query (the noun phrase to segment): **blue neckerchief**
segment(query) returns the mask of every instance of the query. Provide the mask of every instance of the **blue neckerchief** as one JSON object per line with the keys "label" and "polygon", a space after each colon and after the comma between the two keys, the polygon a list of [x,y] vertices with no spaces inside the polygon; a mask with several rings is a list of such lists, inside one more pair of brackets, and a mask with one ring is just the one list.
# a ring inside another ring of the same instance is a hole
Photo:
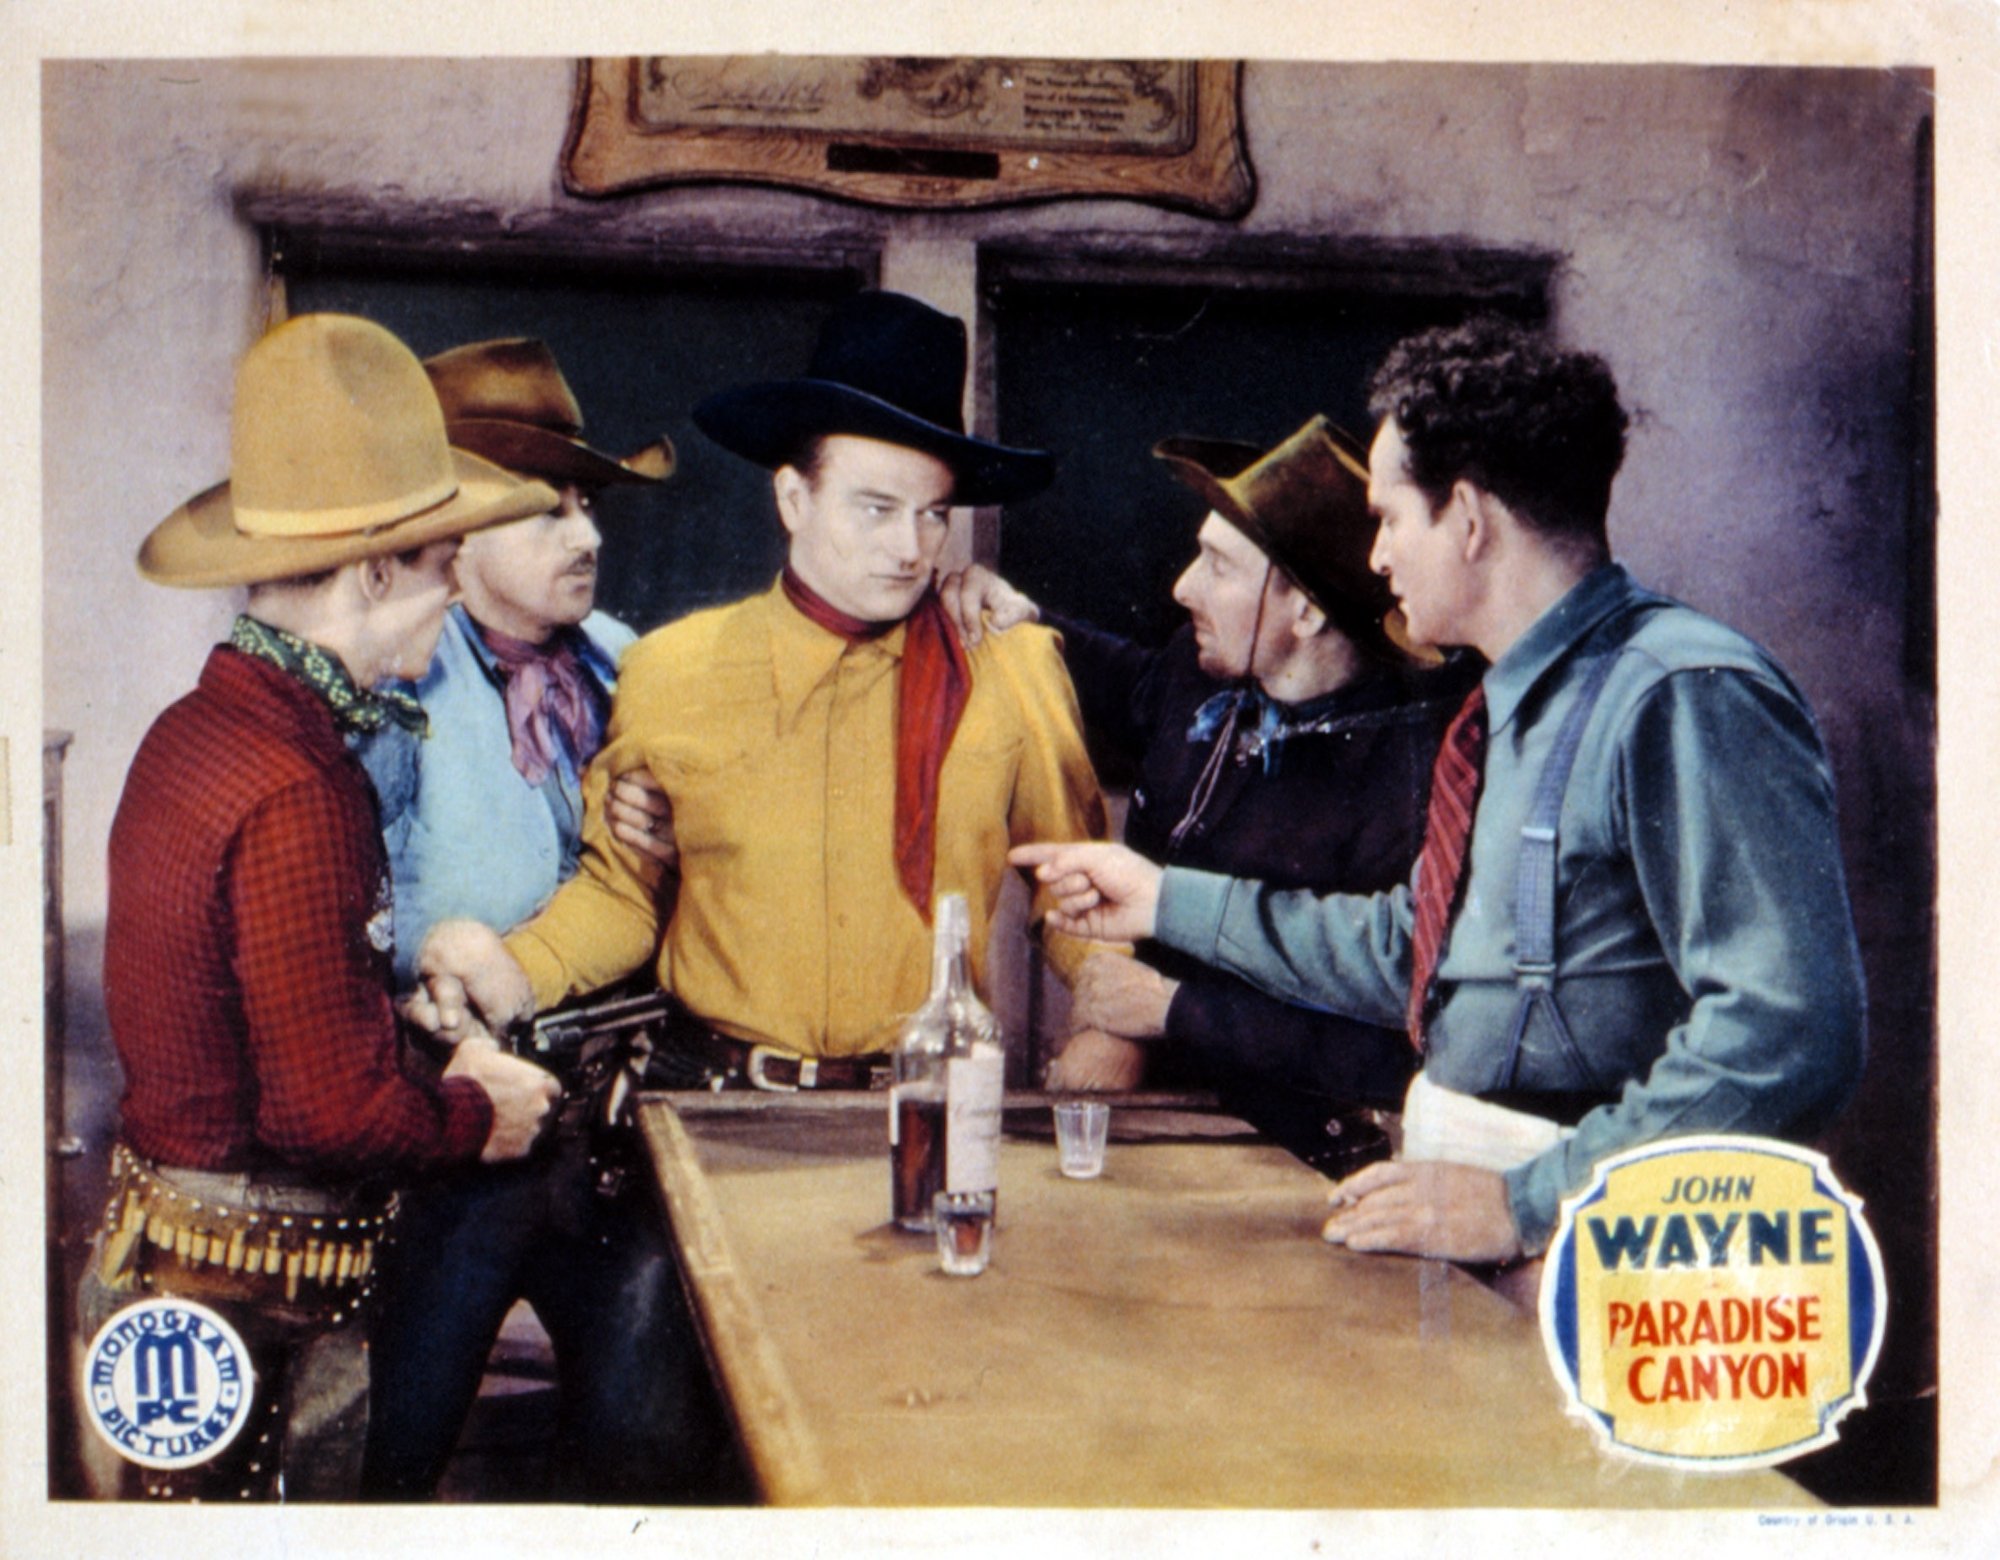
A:
{"label": "blue neckerchief", "polygon": [[1257,757],[1266,778],[1280,773],[1285,745],[1294,737],[1329,734],[1405,723],[1435,700],[1421,705],[1397,702],[1378,706],[1363,698],[1361,710],[1351,707],[1357,702],[1351,689],[1345,687],[1292,706],[1273,699],[1255,684],[1240,684],[1212,695],[1197,708],[1185,738],[1191,743],[1214,741],[1228,725],[1232,712],[1239,711],[1232,743],[1240,755]]}
{"label": "blue neckerchief", "polygon": [[[1190,743],[1214,741],[1234,712],[1241,711],[1236,722],[1237,742],[1261,754],[1263,772],[1267,777],[1278,772],[1285,738],[1289,735],[1284,709],[1253,683],[1243,683],[1213,695],[1197,708],[1186,735]],[[1254,715],[1254,725],[1243,717]]]}
{"label": "blue neckerchief", "polygon": [[1233,709],[1242,703],[1250,689],[1240,685],[1213,694],[1196,709],[1185,738],[1191,743],[1213,741]]}

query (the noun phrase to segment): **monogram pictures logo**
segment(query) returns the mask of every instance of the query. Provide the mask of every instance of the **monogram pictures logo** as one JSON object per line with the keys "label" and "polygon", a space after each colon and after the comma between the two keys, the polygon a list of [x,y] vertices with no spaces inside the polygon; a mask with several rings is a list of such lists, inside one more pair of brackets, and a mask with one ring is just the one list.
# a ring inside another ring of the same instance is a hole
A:
{"label": "monogram pictures logo", "polygon": [[84,1400],[93,1428],[125,1458],[149,1468],[180,1469],[204,1463],[225,1449],[248,1422],[255,1379],[243,1340],[223,1318],[204,1306],[183,1300],[150,1299],[121,1310],[98,1331],[87,1352],[84,1367]]}

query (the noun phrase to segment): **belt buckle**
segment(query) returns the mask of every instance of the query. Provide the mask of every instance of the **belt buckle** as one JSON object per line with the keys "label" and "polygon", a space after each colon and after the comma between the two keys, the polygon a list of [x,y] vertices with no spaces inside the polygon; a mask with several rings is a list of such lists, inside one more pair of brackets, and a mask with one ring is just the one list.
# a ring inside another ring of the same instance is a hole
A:
{"label": "belt buckle", "polygon": [[[760,1044],[752,1044],[745,1061],[745,1076],[753,1088],[769,1092],[797,1092],[802,1087],[811,1089],[816,1083],[817,1062],[815,1058],[799,1056]],[[765,1071],[766,1064],[775,1060],[793,1060],[799,1068],[799,1082],[783,1083],[769,1077]]]}

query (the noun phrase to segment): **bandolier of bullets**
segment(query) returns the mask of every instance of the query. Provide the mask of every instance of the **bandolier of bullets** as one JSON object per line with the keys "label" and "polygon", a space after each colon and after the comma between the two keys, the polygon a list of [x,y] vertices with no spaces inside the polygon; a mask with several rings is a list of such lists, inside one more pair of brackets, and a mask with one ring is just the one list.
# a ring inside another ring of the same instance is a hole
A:
{"label": "bandolier of bullets", "polygon": [[153,1175],[148,1166],[121,1143],[112,1158],[112,1193],[107,1202],[104,1271],[120,1272],[142,1239],[187,1269],[281,1283],[285,1303],[297,1303],[303,1287],[313,1285],[307,1304],[334,1306],[336,1321],[358,1310],[373,1289],[376,1250],[386,1238],[397,1209],[394,1197],[378,1214],[344,1215],[240,1209],[193,1197]]}

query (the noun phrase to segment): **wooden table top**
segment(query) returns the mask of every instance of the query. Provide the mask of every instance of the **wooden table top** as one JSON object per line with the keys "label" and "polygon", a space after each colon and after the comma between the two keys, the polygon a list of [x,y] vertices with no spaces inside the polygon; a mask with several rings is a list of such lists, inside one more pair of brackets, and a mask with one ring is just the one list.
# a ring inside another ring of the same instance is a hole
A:
{"label": "wooden table top", "polygon": [[1115,1107],[1104,1176],[1080,1183],[1059,1176],[1045,1108],[1024,1110],[1010,1093],[991,1266],[975,1280],[942,1275],[932,1240],[891,1227],[884,1096],[846,1096],[836,1103],[742,1094],[645,1096],[639,1118],[714,1357],[763,1498],[775,1504],[1336,1508],[1359,1507],[1798,1507],[1813,1500],[1780,1473],[1697,1474],[1655,1469],[1599,1452],[1587,1428],[1567,1416],[1533,1319],[1447,1263],[1349,1254],[1318,1239],[1327,1183],[1229,1119]]}

